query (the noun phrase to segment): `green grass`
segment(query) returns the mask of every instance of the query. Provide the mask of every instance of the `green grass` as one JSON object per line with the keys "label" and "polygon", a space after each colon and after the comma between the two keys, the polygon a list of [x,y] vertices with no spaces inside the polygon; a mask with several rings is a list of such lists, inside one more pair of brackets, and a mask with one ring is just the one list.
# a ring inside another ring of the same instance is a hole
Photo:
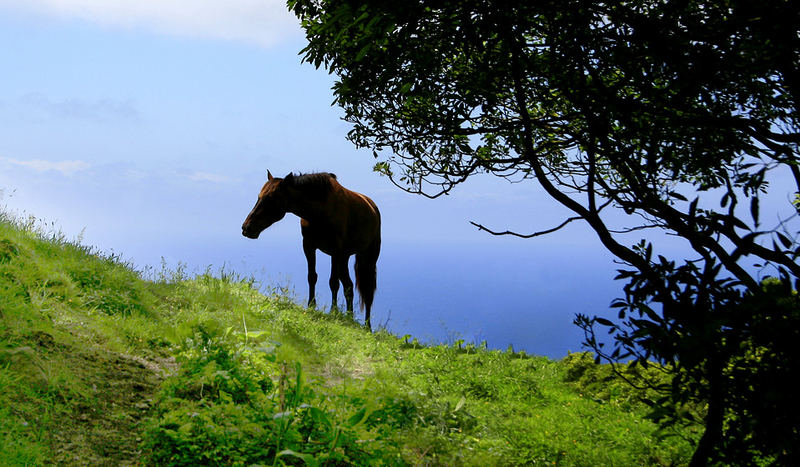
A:
{"label": "green grass", "polygon": [[409,336],[398,337],[382,330],[371,334],[345,316],[307,309],[293,303],[281,289],[262,294],[254,282],[224,271],[189,278],[179,270],[150,273],[147,279],[125,262],[0,214],[0,459],[11,466],[57,463],[176,465],[676,465],[687,464],[697,433],[691,430],[663,433],[646,418],[647,407],[638,401],[642,394],[618,381],[606,366],[593,365],[590,355],[574,354],[560,361],[458,342],[451,345],[421,345]]}

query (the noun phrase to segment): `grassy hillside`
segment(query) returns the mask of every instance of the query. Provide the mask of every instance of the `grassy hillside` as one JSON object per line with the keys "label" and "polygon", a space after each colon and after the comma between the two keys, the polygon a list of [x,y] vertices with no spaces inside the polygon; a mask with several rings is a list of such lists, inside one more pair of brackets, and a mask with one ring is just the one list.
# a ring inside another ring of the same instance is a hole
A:
{"label": "grassy hillside", "polygon": [[69,465],[510,465],[533,464],[586,465],[674,465],[688,462],[694,432],[659,433],[645,417],[646,409],[638,400],[640,395],[612,377],[607,367],[594,365],[590,356],[576,353],[560,361],[456,342],[451,345],[421,346],[410,335],[399,338],[385,332],[367,333],[345,316],[324,314],[295,305],[279,290],[263,295],[252,283],[223,272],[188,278],[179,272],[164,271],[146,279],[123,262],[0,215],[0,460],[10,465],[64,464]]}

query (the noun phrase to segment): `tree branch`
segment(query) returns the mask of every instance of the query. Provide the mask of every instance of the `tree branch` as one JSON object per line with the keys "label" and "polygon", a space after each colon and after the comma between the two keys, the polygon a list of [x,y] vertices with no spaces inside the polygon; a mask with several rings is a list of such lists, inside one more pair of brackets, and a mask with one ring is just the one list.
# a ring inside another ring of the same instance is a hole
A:
{"label": "tree branch", "polygon": [[503,236],[508,235],[526,239],[544,235],[557,231],[573,221],[583,219],[579,216],[575,216],[567,219],[559,225],[553,228],[529,234],[522,234],[507,230],[503,232],[494,231],[484,226],[473,221],[470,221],[471,224],[479,229],[479,231],[484,231],[496,236]]}

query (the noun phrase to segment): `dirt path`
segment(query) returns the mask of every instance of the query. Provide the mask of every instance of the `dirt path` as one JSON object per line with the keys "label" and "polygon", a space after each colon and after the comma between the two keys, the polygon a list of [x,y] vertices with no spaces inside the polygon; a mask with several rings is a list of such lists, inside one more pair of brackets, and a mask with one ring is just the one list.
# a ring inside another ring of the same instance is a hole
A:
{"label": "dirt path", "polygon": [[84,375],[86,385],[91,388],[92,394],[85,395],[72,406],[76,408],[70,420],[62,420],[55,424],[58,428],[52,435],[53,463],[57,465],[126,466],[139,465],[141,434],[156,393],[163,378],[175,367],[174,360],[166,359],[146,360],[140,357],[97,350],[67,353],[68,364],[71,368],[80,370],[74,373]]}

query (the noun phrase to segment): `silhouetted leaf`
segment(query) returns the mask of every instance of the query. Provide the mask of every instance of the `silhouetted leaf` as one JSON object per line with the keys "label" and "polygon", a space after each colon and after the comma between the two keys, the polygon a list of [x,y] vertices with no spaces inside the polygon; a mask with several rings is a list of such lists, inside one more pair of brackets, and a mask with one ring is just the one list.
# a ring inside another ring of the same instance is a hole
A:
{"label": "silhouetted leaf", "polygon": [[753,196],[752,200],[751,198],[750,210],[752,218],[756,226],[759,224],[759,199],[757,196]]}
{"label": "silhouetted leaf", "polygon": [[793,242],[787,237],[781,233],[776,231],[776,235],[786,249],[790,248],[793,246]]}
{"label": "silhouetted leaf", "polygon": [[614,326],[614,324],[610,321],[607,319],[599,317],[595,317],[595,321],[600,324],[606,326]]}
{"label": "silhouetted leaf", "polygon": [[681,194],[677,192],[671,192],[669,193],[673,198],[678,199],[684,201],[688,201],[688,199],[684,196]]}

